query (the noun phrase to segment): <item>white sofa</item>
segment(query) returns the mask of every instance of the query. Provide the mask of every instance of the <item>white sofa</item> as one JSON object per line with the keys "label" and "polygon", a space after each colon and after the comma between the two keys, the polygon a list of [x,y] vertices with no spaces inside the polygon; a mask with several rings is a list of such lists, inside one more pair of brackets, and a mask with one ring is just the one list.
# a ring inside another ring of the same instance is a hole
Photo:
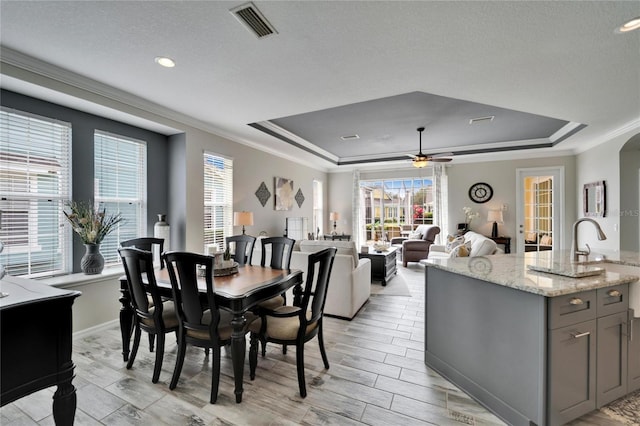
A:
{"label": "white sofa", "polygon": [[[469,231],[464,234],[464,243],[471,242],[471,249],[469,255],[471,257],[491,255],[502,252],[494,241],[482,235],[472,231]],[[447,252],[444,245],[439,245],[431,244],[429,251],[428,259],[446,259],[452,257],[453,252]]]}
{"label": "white sofa", "polygon": [[336,247],[337,251],[329,283],[324,313],[329,315],[347,319],[352,319],[369,298],[371,293],[371,264],[370,259],[358,259],[358,253],[355,242],[345,241],[304,240],[295,246],[292,255],[290,267],[294,269],[301,269],[304,273],[305,280],[308,262],[308,255],[328,247]]}

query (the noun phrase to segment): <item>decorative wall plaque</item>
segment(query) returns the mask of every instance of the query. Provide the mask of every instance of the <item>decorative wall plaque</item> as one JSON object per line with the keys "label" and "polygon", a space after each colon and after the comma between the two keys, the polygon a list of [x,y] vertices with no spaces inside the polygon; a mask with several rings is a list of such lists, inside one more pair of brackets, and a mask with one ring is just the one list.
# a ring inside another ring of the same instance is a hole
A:
{"label": "decorative wall plaque", "polygon": [[300,188],[299,188],[295,196],[295,199],[297,203],[299,208],[300,208],[303,203],[305,199],[305,198]]}
{"label": "decorative wall plaque", "polygon": [[271,195],[265,183],[263,181],[255,193],[256,196],[260,202],[263,207],[265,206],[267,202]]}

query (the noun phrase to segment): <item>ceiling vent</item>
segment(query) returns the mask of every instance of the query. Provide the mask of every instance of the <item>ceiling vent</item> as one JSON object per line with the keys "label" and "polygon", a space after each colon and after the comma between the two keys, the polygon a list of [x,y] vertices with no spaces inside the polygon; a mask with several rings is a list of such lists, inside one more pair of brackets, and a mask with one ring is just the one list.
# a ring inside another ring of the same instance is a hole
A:
{"label": "ceiling vent", "polygon": [[232,9],[230,11],[243,25],[259,38],[263,38],[273,34],[277,34],[277,32],[273,26],[268,22],[264,16],[252,2],[247,3]]}
{"label": "ceiling vent", "polygon": [[353,140],[355,140],[361,138],[356,134],[353,135],[348,135],[339,137],[344,141]]}
{"label": "ceiling vent", "polygon": [[475,124],[479,124],[488,122],[492,122],[494,120],[495,116],[486,116],[484,117],[473,118],[468,121],[470,125]]}

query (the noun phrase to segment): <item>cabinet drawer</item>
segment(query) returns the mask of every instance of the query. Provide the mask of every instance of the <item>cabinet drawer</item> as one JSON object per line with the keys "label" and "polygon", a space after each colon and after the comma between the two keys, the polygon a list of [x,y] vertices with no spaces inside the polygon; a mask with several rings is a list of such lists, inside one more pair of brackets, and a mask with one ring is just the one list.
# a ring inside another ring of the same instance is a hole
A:
{"label": "cabinet drawer", "polygon": [[597,313],[598,317],[626,311],[628,308],[628,284],[621,285],[597,289]]}
{"label": "cabinet drawer", "polygon": [[560,296],[549,298],[548,303],[548,328],[554,329],[589,320],[596,318],[596,290],[589,291]]}

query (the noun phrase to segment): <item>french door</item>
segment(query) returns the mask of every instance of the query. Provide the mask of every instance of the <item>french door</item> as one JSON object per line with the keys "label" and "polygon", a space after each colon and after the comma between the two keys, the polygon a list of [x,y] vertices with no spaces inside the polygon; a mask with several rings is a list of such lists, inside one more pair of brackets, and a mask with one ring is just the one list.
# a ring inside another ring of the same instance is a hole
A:
{"label": "french door", "polygon": [[562,249],[563,241],[562,228],[564,189],[564,167],[550,167],[548,168],[537,168],[517,169],[517,189],[516,193],[517,211],[516,210],[518,232],[516,244],[517,252],[541,251]]}

